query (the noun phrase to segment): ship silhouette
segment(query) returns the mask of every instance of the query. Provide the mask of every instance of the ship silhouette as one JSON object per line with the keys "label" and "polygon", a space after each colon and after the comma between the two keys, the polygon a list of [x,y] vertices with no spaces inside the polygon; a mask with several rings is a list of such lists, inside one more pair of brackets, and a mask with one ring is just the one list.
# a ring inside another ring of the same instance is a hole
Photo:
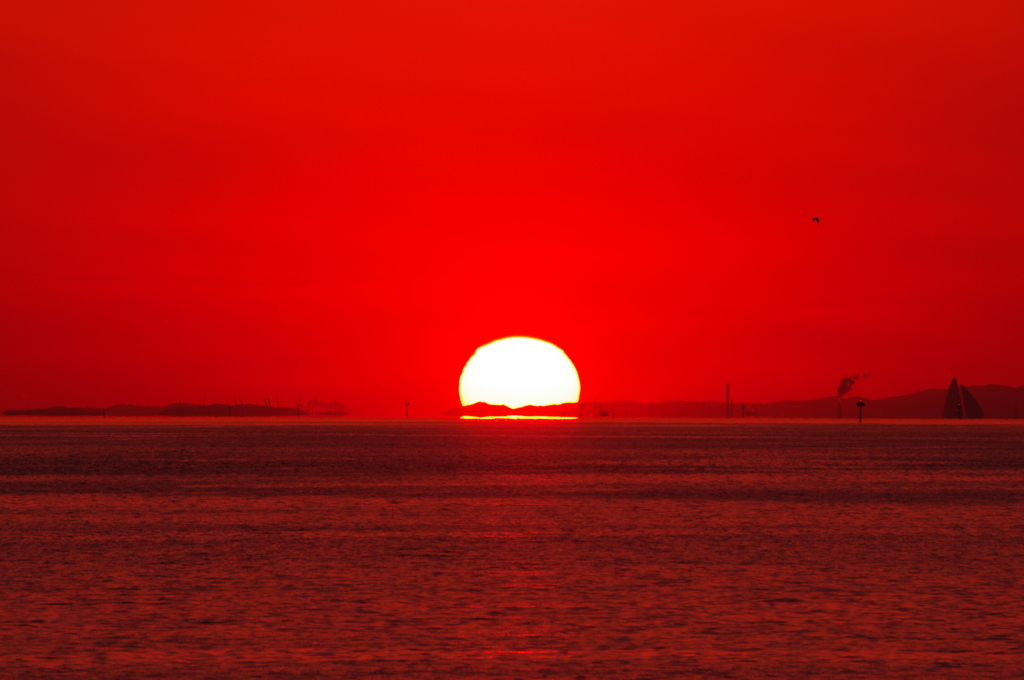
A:
{"label": "ship silhouette", "polygon": [[959,385],[957,380],[954,376],[947,391],[944,405],[943,418],[948,419],[983,419],[984,415],[982,408],[966,387]]}

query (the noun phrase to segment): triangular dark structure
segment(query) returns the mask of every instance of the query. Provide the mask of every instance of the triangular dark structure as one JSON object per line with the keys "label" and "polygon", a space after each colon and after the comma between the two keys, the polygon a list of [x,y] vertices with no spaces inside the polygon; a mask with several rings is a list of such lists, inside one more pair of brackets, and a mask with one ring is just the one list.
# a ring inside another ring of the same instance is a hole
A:
{"label": "triangular dark structure", "polygon": [[968,419],[981,419],[985,417],[982,409],[979,404],[966,388],[967,387],[961,387],[962,401],[964,408],[964,417]]}
{"label": "triangular dark structure", "polygon": [[963,417],[962,410],[962,404],[960,394],[960,390],[956,378],[953,378],[948,390],[946,396],[943,414],[943,418],[950,419],[959,419]]}

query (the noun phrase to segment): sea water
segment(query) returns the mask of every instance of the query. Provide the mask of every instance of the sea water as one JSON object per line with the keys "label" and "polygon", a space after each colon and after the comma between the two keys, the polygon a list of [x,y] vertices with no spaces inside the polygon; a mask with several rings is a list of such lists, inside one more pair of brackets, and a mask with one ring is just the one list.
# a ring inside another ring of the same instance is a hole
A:
{"label": "sea water", "polygon": [[25,678],[498,677],[658,678],[669,677],[1020,677],[1024,662],[1024,426],[1011,423],[640,422],[251,420],[19,419],[0,420],[0,676]]}

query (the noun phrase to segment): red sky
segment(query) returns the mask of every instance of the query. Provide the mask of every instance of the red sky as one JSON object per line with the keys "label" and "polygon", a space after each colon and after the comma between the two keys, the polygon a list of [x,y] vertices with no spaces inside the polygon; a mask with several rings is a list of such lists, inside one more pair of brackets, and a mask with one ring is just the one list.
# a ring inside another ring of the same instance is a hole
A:
{"label": "red sky", "polygon": [[476,346],[505,335],[532,335],[557,343],[577,363],[586,399],[718,399],[729,380],[736,402],[831,395],[844,374],[873,373],[856,391],[873,398],[946,385],[954,375],[966,384],[1024,384],[1024,6],[1019,2],[371,2],[41,2],[6,3],[0,10],[0,408],[185,401],[309,397],[344,400],[368,415],[432,414],[457,405],[458,372]]}

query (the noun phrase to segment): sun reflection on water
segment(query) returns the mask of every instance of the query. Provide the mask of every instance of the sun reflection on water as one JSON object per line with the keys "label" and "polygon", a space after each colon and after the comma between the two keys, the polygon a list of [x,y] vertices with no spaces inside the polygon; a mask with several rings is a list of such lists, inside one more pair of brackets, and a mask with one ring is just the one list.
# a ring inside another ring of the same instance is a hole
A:
{"label": "sun reflection on water", "polygon": [[551,416],[529,415],[511,415],[489,416],[480,416],[462,415],[459,419],[478,420],[580,420],[575,416]]}

